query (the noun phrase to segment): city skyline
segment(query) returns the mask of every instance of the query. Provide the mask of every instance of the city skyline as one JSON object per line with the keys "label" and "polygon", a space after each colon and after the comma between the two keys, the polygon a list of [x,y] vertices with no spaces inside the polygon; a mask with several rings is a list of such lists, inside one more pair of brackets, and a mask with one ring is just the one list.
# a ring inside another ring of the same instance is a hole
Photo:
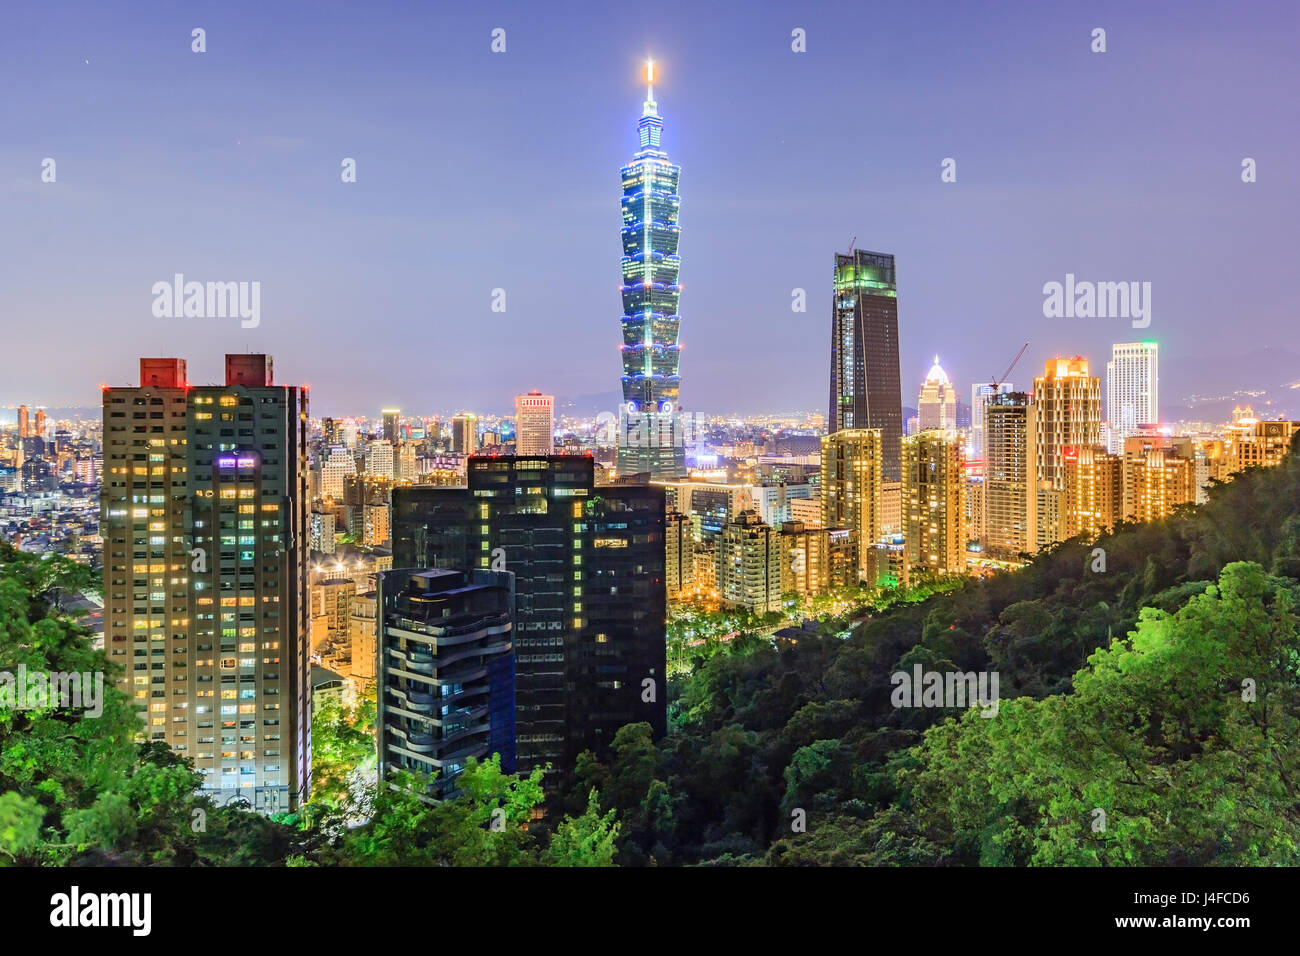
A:
{"label": "city skyline", "polygon": [[[442,14],[436,34],[383,35],[384,71],[339,75],[335,64],[379,52],[372,26],[278,13],[223,12],[124,28],[93,8],[7,14],[8,25],[31,36],[6,68],[48,77],[14,112],[9,145],[0,154],[12,214],[1,251],[12,269],[7,345],[19,355],[0,402],[93,407],[95,396],[68,379],[51,389],[52,369],[85,368],[91,381],[128,382],[137,356],[267,351],[281,356],[285,381],[329,383],[319,414],[382,408],[506,408],[512,394],[536,387],[563,398],[609,394],[618,342],[608,320],[619,296],[609,268],[618,207],[610,201],[646,56],[658,62],[656,81],[675,105],[668,149],[690,166],[684,408],[728,413],[817,408],[826,347],[824,258],[857,235],[859,248],[888,248],[899,260],[901,381],[910,394],[936,350],[959,385],[987,380],[1027,338],[1033,366],[1050,355],[1085,354],[1099,367],[1113,344],[1137,338],[1124,319],[1044,319],[1042,284],[1065,278],[1153,283],[1153,323],[1139,335],[1162,343],[1162,396],[1170,403],[1216,364],[1205,353],[1231,318],[1230,356],[1286,342],[1285,241],[1297,202],[1284,162],[1298,134],[1278,119],[1294,65],[1285,59],[1284,34],[1264,11],[1090,8],[1088,18],[1037,9],[947,12],[945,17],[833,5],[805,13],[759,3],[741,23],[706,10],[684,9],[678,34],[650,46],[610,11],[557,26],[525,7],[500,11],[507,52],[490,53],[492,22],[461,12]],[[151,287],[180,273],[197,281],[261,281],[262,320],[153,318]],[[827,160],[824,129],[838,99],[825,93],[855,79],[890,92],[872,124],[837,126],[837,157]],[[417,351],[338,347],[378,323],[403,337],[439,337],[450,359],[432,382]],[[891,37],[891,48],[874,69],[854,59],[854,23]],[[487,330],[502,323],[490,382],[473,367],[485,350],[459,329]],[[207,53],[191,53],[188,31],[206,18]],[[292,53],[267,59],[261,47],[293,33]],[[1259,161],[1258,182],[1242,183],[1239,164],[1247,155]],[[1093,26],[1108,29],[1108,52],[1089,51]],[[357,183],[339,182],[339,162],[356,158]],[[733,33],[744,34],[744,60],[724,52]],[[41,183],[42,157],[58,161],[57,181]],[[529,166],[518,165],[517,142],[538,145]],[[957,182],[941,182],[941,160],[956,158]],[[1203,145],[1204,116],[1216,116],[1215,144]],[[806,53],[791,50],[792,29],[807,31]],[[506,312],[490,311],[495,288],[505,289]],[[793,290],[805,290],[806,312],[791,312]],[[1201,360],[1196,374],[1180,372],[1181,357]],[[961,43],[935,44],[935,32],[961,35]],[[1210,284],[1183,281],[1186,274],[1218,274]],[[1215,387],[1283,384],[1207,381]],[[581,56],[582,77],[562,64]]]}

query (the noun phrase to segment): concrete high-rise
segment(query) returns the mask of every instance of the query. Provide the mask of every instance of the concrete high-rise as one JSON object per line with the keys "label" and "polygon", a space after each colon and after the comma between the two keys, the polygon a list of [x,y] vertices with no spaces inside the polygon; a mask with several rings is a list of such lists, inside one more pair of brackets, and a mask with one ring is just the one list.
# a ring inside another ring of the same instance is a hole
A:
{"label": "concrete high-rise", "polygon": [[518,456],[551,455],[554,451],[554,396],[544,395],[539,391],[531,391],[515,397],[515,451]]}
{"label": "concrete high-rise", "polygon": [[225,386],[190,386],[182,358],[141,359],[140,386],[103,388],[104,457],[101,526],[104,543],[105,648],[110,658],[125,669],[122,688],[133,697],[146,739],[162,742],[193,762],[206,793],[222,804],[243,798],[256,811],[270,813],[295,809],[307,798],[310,782],[310,696],[307,605],[307,481],[305,468],[308,401],[305,387],[275,385],[269,355],[226,355]]}
{"label": "concrete high-rise", "polygon": [[320,493],[322,497],[338,500],[342,497],[345,477],[356,474],[356,458],[347,448],[337,445],[322,449]]}
{"label": "concrete high-rise", "polygon": [[653,63],[647,63],[647,92],[638,126],[639,147],[631,163],[622,168],[622,260],[622,396],[616,464],[618,475],[648,474],[652,480],[673,480],[685,474],[685,452],[683,428],[679,407],[680,374],[679,255],[679,166],[670,162],[660,142],[664,123],[658,112],[653,89]]}
{"label": "concrete high-rise", "polygon": [[665,571],[666,599],[671,601],[684,599],[694,583],[694,538],[692,524],[689,516],[670,508],[665,515]]}
{"label": "concrete high-rise", "polygon": [[990,396],[985,407],[985,450],[984,517],[985,531],[984,550],[996,557],[1013,559],[1024,553],[1032,554],[1038,547],[1036,490],[1037,434],[1034,426],[1032,397],[1024,393],[1006,393]]}
{"label": "concrete high-rise", "polygon": [[1140,522],[1156,521],[1169,516],[1177,506],[1195,503],[1196,493],[1195,458],[1185,455],[1175,442],[1163,435],[1129,436],[1125,441],[1123,459],[1123,516],[1125,520]]}
{"label": "concrete high-rise", "polygon": [[831,335],[830,402],[827,430],[832,433],[844,429],[878,429],[881,434],[883,482],[899,482],[902,423],[896,275],[893,255],[858,250],[835,256]]}
{"label": "concrete high-rise", "polygon": [[990,396],[996,393],[1008,393],[1015,390],[1011,382],[1002,382],[995,386],[991,383],[981,383],[972,385],[971,422],[968,445],[969,458],[982,459],[986,456],[985,443],[985,418],[984,409]]}
{"label": "concrete high-rise", "polygon": [[849,529],[854,539],[859,557],[859,574],[867,579],[874,569],[868,567],[871,550],[883,533],[882,503],[883,497],[882,471],[885,457],[881,429],[850,429],[846,428],[822,437],[821,497],[823,510],[822,523],[825,528]]}
{"label": "concrete high-rise", "polygon": [[1046,361],[1044,374],[1034,379],[1033,407],[1036,436],[1036,478],[1056,491],[1063,488],[1062,452],[1064,448],[1096,445],[1100,439],[1101,408],[1100,379],[1089,374],[1089,362],[1077,356],[1070,359],[1057,358]]}
{"label": "concrete high-rise", "polygon": [[478,441],[477,418],[472,414],[466,412],[453,417],[451,425],[452,429],[452,452],[461,455],[472,455],[478,450]]}
{"label": "concrete high-rise", "polygon": [[1111,454],[1123,454],[1125,438],[1137,434],[1141,426],[1159,423],[1158,393],[1158,345],[1154,342],[1114,344],[1106,372],[1106,420],[1109,424],[1108,449]]}
{"label": "concrete high-rise", "polygon": [[904,553],[904,581],[919,573],[952,574],[966,572],[967,520],[967,488],[963,466],[963,443],[956,431],[925,430],[903,439],[901,488]]}
{"label": "concrete high-rise", "polygon": [[1081,534],[1091,539],[1115,526],[1123,514],[1123,462],[1121,456],[1109,455],[1101,445],[1065,449],[1063,455],[1065,495],[1062,538],[1067,539]]}
{"label": "concrete high-rise", "polygon": [[783,542],[779,533],[761,520],[755,511],[744,511],[728,524],[717,542],[717,580],[722,602],[725,606],[743,608],[755,614],[762,614],[781,610]]}
{"label": "concrete high-rise", "polygon": [[393,479],[395,475],[395,447],[386,440],[376,439],[367,443],[364,454],[365,470],[366,475]]}
{"label": "concrete high-rise", "polygon": [[593,458],[587,456],[473,457],[468,462],[468,488],[418,487],[394,489],[394,561],[399,566],[507,570],[515,574],[515,638],[518,760],[523,771],[551,763],[562,775],[572,768],[581,750],[605,753],[619,726],[647,721],[658,736],[666,732],[665,657],[665,498],[661,487],[641,484],[596,487]]}

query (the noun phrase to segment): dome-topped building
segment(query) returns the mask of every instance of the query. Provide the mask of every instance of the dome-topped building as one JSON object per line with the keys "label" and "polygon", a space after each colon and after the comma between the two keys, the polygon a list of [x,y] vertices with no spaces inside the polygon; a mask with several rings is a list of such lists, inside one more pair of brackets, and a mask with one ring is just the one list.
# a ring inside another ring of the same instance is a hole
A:
{"label": "dome-topped building", "polygon": [[936,354],[933,366],[927,375],[918,397],[918,424],[920,430],[955,430],[957,426],[957,395],[948,375],[939,363],[939,358]]}

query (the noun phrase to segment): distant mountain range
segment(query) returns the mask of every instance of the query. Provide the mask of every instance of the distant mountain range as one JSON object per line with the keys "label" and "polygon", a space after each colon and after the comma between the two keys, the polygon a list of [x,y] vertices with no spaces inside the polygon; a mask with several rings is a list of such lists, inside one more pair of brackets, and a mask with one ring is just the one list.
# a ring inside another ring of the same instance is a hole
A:
{"label": "distant mountain range", "polygon": [[1280,417],[1300,418],[1300,354],[1285,348],[1257,348],[1241,355],[1160,355],[1160,393],[1162,418],[1168,421],[1187,420],[1225,421],[1230,419],[1234,406],[1250,404],[1259,417]]}

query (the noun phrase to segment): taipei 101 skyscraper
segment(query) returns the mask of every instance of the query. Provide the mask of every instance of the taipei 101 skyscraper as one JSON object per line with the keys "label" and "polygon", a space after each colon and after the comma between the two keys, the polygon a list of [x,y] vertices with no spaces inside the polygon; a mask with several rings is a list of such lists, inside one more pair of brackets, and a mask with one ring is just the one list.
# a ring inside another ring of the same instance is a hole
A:
{"label": "taipei 101 skyscraper", "polygon": [[675,479],[685,474],[684,436],[679,408],[679,263],[678,186],[680,167],[671,163],[661,145],[662,122],[653,93],[654,63],[646,62],[647,95],[638,127],[639,147],[631,163],[622,168],[622,357],[623,363],[622,394],[616,468],[619,475],[647,474],[653,479]]}

